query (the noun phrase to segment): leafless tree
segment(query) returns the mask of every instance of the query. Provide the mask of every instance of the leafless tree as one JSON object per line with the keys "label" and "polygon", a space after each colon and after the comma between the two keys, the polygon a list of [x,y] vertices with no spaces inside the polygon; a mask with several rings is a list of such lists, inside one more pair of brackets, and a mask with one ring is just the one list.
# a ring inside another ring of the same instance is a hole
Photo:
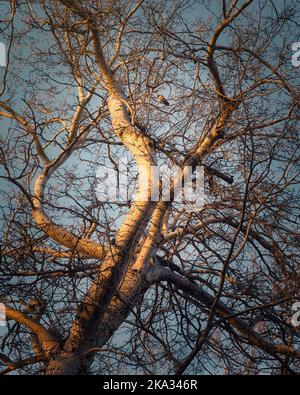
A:
{"label": "leafless tree", "polygon": [[[299,183],[299,69],[291,63],[293,43],[299,42],[300,5],[298,1],[254,0],[193,1],[187,0],[96,0],[84,2],[73,0],[11,1],[1,2],[1,39],[7,47],[7,66],[1,69],[1,224],[0,301],[6,305],[7,330],[1,339],[0,363],[3,375],[15,371],[24,374],[111,374],[115,373],[172,374],[192,373],[197,374],[295,374],[300,372],[299,330],[291,321],[293,306],[300,298],[299,243],[299,200],[297,194]],[[145,186],[136,176],[146,169],[149,174],[159,161],[181,168],[175,182],[180,183],[187,166],[203,165],[205,173],[205,202],[202,208],[190,210],[176,201],[152,200],[150,177]],[[120,158],[127,155],[132,169],[130,183],[135,189],[134,197],[125,202],[99,200],[96,193],[105,183],[97,176],[97,169],[105,164],[116,170]]]}

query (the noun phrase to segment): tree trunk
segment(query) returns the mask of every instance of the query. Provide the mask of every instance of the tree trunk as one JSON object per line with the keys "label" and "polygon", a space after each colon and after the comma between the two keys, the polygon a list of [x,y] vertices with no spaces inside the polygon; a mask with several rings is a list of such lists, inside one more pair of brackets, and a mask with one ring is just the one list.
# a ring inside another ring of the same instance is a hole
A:
{"label": "tree trunk", "polygon": [[49,362],[46,370],[46,375],[65,375],[88,374],[89,370],[94,359],[94,353],[88,353],[94,347],[100,348],[107,343],[110,338],[114,334],[130,313],[141,301],[150,284],[145,275],[145,270],[138,271],[133,266],[127,273],[119,289],[115,294],[110,302],[100,323],[94,321],[92,324],[91,332],[87,334],[85,339],[81,339],[73,350],[69,349],[68,338],[64,346]]}

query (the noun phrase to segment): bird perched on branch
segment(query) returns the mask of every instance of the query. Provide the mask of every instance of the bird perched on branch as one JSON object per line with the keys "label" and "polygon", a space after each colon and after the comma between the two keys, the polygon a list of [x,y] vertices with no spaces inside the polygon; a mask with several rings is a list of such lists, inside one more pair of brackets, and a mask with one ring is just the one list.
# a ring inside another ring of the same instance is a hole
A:
{"label": "bird perched on branch", "polygon": [[158,101],[159,101],[165,105],[167,106],[171,105],[169,103],[163,95],[157,95],[157,97]]}

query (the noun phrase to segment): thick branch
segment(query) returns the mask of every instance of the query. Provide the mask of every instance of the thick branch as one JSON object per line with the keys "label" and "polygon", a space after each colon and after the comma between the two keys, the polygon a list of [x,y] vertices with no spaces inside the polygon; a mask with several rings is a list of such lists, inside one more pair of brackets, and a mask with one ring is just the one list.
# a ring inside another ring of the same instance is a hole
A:
{"label": "thick branch", "polygon": [[[239,318],[237,316],[236,312],[228,308],[225,304],[218,300],[215,310],[218,314],[226,320],[244,336],[247,338],[252,345],[258,347],[269,354],[273,356],[277,354],[292,355],[299,359],[300,359],[300,352],[292,347],[284,344],[273,344],[265,340],[262,336],[257,333]],[[215,299],[216,298],[200,288],[196,285],[185,278],[164,267],[159,267],[154,271],[152,271],[149,277],[154,284],[162,281],[166,281],[173,284],[193,298],[198,302],[204,303],[207,307],[211,307]]]}
{"label": "thick branch", "polygon": [[49,356],[52,353],[59,347],[59,343],[57,339],[45,328],[41,324],[34,320],[27,317],[24,313],[13,308],[5,304],[5,313],[8,320],[13,320],[25,326],[33,332],[37,337],[44,353]]}

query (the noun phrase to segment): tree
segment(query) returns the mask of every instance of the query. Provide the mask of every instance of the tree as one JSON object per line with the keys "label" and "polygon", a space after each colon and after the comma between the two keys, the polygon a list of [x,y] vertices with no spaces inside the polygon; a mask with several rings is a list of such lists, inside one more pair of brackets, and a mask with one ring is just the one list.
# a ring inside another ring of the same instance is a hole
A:
{"label": "tree", "polygon": [[[297,127],[299,118],[299,71],[291,62],[293,43],[299,41],[299,4],[265,0],[221,1],[215,2],[180,0],[169,2],[157,0],[126,1],[114,0],[83,2],[72,0],[29,2],[11,1],[2,4],[2,35],[8,50],[8,63],[2,74],[1,115],[1,171],[2,189],[1,302],[5,304],[8,329],[2,340],[1,366],[4,374],[18,369],[23,374],[59,374],[152,373],[294,374],[300,371],[299,330],[291,321],[295,301],[299,300],[299,242],[298,221],[299,144]],[[169,201],[151,199],[151,171],[160,161],[180,167],[174,186],[181,182],[188,167],[204,166],[205,204],[189,211],[185,205],[175,202],[173,192]],[[137,174],[149,174],[146,180],[131,173],[130,183],[135,189],[134,198],[126,202],[98,200],[96,191],[105,187],[96,170],[104,164],[118,171],[118,159],[128,155],[130,169],[137,168]],[[170,106],[165,105],[157,98],[161,95]]]}

